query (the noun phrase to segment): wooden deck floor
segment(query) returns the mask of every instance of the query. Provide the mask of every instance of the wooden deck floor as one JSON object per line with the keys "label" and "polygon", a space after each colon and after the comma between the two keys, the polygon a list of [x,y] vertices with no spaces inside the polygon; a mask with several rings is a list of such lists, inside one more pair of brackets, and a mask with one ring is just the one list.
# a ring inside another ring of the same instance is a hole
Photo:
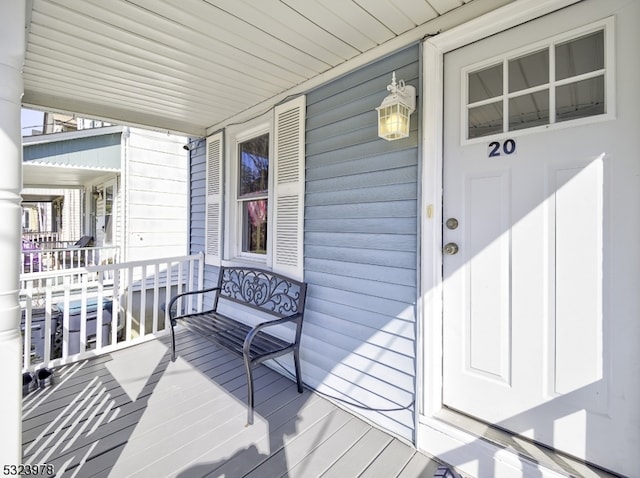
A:
{"label": "wooden deck floor", "polygon": [[97,358],[56,369],[56,383],[49,388],[32,393],[23,399],[23,463],[49,463],[54,465],[58,476],[97,477],[285,477],[432,477],[438,464],[413,448],[372,426],[310,391],[298,395],[294,382],[263,366],[256,373],[256,414],[254,426],[246,427],[246,383],[242,362],[216,346],[186,331],[178,333],[179,359],[174,363],[170,362],[166,341],[156,340]]}

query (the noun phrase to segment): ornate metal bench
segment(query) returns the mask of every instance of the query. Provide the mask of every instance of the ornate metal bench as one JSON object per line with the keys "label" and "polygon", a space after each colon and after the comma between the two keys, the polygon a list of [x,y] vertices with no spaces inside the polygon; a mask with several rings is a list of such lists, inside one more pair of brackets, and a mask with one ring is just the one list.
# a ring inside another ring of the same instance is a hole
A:
{"label": "ornate metal bench", "polygon": [[[253,424],[254,397],[253,378],[253,369],[266,360],[291,352],[293,354],[298,392],[303,393],[299,356],[299,351],[306,295],[306,283],[297,281],[279,274],[253,268],[221,267],[217,287],[184,293],[174,296],[169,303],[171,334],[172,362],[176,359],[174,327],[179,323],[243,358],[247,375],[248,397],[248,424]],[[207,310],[196,312],[187,311],[181,314],[177,306],[181,297],[186,304],[185,296],[201,294],[205,300]],[[264,330],[270,327],[288,323],[294,324],[293,339],[288,341]],[[256,325],[250,323],[258,317]]]}

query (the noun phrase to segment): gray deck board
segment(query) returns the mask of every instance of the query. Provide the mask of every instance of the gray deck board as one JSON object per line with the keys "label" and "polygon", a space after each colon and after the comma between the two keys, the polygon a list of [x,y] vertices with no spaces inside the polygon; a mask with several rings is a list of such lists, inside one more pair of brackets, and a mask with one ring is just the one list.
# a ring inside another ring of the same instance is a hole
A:
{"label": "gray deck board", "polygon": [[415,452],[410,460],[400,473],[397,478],[415,478],[427,476],[432,477],[437,470],[439,464],[433,460],[428,458],[426,455]]}
{"label": "gray deck board", "polygon": [[392,476],[396,477],[400,474],[415,452],[411,447],[397,440],[392,440],[375,458],[371,464],[359,476],[366,478],[372,478]]}
{"label": "gray deck board", "polygon": [[366,433],[359,440],[344,444],[346,452],[330,466],[322,475],[323,478],[339,478],[356,476],[368,467],[378,454],[387,447],[389,443],[394,439],[391,436],[376,428],[369,428]]}
{"label": "gray deck board", "polygon": [[256,417],[254,425],[246,427],[246,378],[242,361],[208,341],[184,330],[177,334],[178,360],[172,363],[166,337],[95,358],[57,368],[54,386],[34,392],[23,399],[23,445],[24,463],[52,463],[56,468],[57,476],[100,477],[286,477],[432,476],[437,465],[426,456],[309,390],[299,394],[293,381],[264,366],[255,370]]}
{"label": "gray deck board", "polygon": [[[283,476],[299,463],[300,459],[315,451],[318,446],[334,434],[336,430],[343,426],[350,417],[346,412],[338,409],[333,409],[326,416],[307,427],[301,430],[293,437],[284,439],[286,446],[282,448],[276,453],[272,455],[258,468],[246,475],[249,478],[260,478],[264,476]],[[288,476],[301,476],[296,474],[291,474]]]}
{"label": "gray deck board", "polygon": [[306,455],[296,464],[289,470],[289,477],[295,477],[322,476],[345,451],[345,444],[353,443],[364,435],[369,427],[366,423],[353,417],[347,422],[332,435]]}

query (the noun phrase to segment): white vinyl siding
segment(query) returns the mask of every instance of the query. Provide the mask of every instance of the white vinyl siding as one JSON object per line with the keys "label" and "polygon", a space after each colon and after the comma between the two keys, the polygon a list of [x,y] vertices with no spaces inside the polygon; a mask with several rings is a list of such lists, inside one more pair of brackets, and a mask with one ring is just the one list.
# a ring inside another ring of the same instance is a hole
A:
{"label": "white vinyl siding", "polygon": [[120,252],[127,254],[121,260],[137,261],[158,258],[184,255],[187,251],[187,236],[184,231],[187,226],[187,174],[186,153],[183,147],[184,139],[179,137],[160,132],[131,128],[129,137],[125,141],[126,149],[125,174],[121,177],[122,183],[119,188],[124,196],[125,227],[124,232],[124,249]]}
{"label": "white vinyl siding", "polygon": [[299,279],[303,278],[303,227],[305,176],[305,97],[302,96],[275,108],[274,145],[274,166],[275,173],[274,190],[273,263],[273,270]]}
{"label": "white vinyl siding", "polygon": [[222,180],[223,164],[223,136],[221,132],[208,137],[206,141],[206,178],[205,237],[205,260],[207,264],[216,265],[220,265],[222,257]]}

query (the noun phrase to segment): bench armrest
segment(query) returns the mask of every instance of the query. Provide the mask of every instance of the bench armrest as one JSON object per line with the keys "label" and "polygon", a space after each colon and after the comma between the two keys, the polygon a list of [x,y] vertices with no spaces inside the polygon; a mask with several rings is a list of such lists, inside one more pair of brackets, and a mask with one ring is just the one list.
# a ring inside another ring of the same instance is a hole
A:
{"label": "bench armrest", "polygon": [[292,322],[296,323],[296,335],[293,344],[299,344],[301,332],[303,314],[301,312],[288,316],[264,322],[258,324],[254,326],[245,338],[243,346],[243,352],[245,356],[249,356],[251,344],[256,335],[263,329],[272,326]]}
{"label": "bench armrest", "polygon": [[183,297],[191,295],[208,293],[220,289],[217,287],[212,287],[212,288],[190,291],[178,294],[172,297],[169,303],[168,308],[170,320],[173,326],[175,319],[180,317],[174,317],[173,306],[177,300]]}

